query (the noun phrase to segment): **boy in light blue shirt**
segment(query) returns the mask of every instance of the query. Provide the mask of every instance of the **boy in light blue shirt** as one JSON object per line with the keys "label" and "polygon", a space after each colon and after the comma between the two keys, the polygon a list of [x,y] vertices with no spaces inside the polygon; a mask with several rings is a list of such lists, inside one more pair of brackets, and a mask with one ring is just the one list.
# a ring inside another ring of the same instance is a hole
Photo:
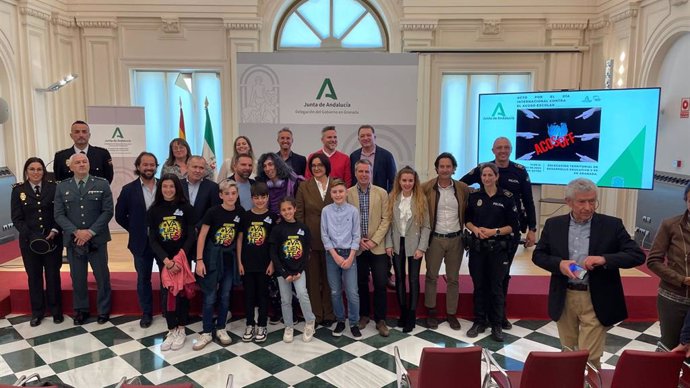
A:
{"label": "boy in light blue shirt", "polygon": [[348,305],[348,318],[353,339],[361,339],[362,335],[358,327],[359,315],[359,299],[357,281],[357,265],[355,256],[360,242],[360,216],[357,208],[350,204],[346,203],[347,192],[345,182],[339,179],[333,179],[330,194],[334,203],[330,204],[323,208],[321,216],[321,235],[326,253],[327,279],[331,290],[331,298],[337,323],[332,333],[335,337],[341,336],[345,328],[345,314],[342,296],[342,290],[344,284]]}

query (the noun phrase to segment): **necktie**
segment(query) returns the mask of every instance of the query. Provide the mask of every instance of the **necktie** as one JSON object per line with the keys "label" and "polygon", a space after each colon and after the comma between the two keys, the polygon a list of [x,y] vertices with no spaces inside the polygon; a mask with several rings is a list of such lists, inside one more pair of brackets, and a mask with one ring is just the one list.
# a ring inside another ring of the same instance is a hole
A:
{"label": "necktie", "polygon": [[85,153],[82,149],[80,152],[81,154],[85,154]]}
{"label": "necktie", "polygon": [[80,194],[83,195],[84,183],[84,181],[82,180],[80,180],[78,185],[79,191]]}
{"label": "necktie", "polygon": [[37,185],[35,187],[35,192],[36,196],[40,196],[40,187],[41,186]]}

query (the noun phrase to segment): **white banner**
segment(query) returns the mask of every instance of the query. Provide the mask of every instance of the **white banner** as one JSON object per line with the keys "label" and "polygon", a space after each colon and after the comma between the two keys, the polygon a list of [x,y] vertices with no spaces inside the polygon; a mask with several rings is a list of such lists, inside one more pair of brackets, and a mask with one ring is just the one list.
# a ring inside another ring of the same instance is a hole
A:
{"label": "white banner", "polygon": [[[91,134],[90,144],[108,149],[112,157],[114,176],[111,186],[115,203],[123,186],[136,178],[134,164],[135,159],[141,152],[146,150],[146,138],[144,112],[144,107],[91,106],[86,109]],[[111,231],[123,231],[113,218],[109,225]]]}
{"label": "white banner", "polygon": [[414,163],[417,101],[417,71],[418,59],[416,54],[353,53],[238,53],[238,69],[240,120],[240,134],[247,136],[251,139],[256,154],[278,151],[277,132],[281,127],[290,127],[294,134],[293,151],[306,155],[321,148],[320,131],[324,126],[335,125],[338,131],[339,143],[338,149],[347,154],[360,147],[356,134],[359,125],[370,124],[376,129],[377,144],[392,152],[399,166]]}

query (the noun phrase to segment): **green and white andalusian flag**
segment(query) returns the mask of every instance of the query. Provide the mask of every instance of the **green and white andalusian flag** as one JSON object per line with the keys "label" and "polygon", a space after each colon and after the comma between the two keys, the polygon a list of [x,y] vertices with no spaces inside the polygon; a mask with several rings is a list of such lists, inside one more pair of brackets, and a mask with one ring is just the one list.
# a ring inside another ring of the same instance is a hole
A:
{"label": "green and white andalusian flag", "polygon": [[204,141],[203,146],[202,155],[206,160],[209,165],[214,165],[216,160],[216,156],[215,149],[212,127],[208,110],[208,100],[206,97],[205,104],[205,122]]}

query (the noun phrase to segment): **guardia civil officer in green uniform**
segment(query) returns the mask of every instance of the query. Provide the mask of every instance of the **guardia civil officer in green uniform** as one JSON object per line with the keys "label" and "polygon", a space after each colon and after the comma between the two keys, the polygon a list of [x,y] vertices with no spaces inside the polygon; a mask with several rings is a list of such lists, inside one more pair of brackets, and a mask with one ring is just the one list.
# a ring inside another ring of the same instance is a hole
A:
{"label": "guardia civil officer in green uniform", "polygon": [[[54,219],[53,210],[56,187],[55,183],[47,179],[47,172],[43,160],[37,157],[31,157],[24,164],[24,182],[17,183],[13,188],[11,196],[11,215],[13,224],[19,232],[19,244],[23,262],[27,274],[32,316],[30,323],[31,328],[40,325],[46,310],[46,301],[55,323],[63,323],[63,317],[61,299],[61,289],[60,268],[62,264],[62,238],[57,224]],[[44,273],[45,275],[45,291],[44,288]]]}
{"label": "guardia civil officer in green uniform", "polygon": [[[520,232],[525,233],[525,249],[534,246],[536,242],[536,214],[529,174],[524,166],[509,160],[512,150],[512,143],[505,137],[498,137],[494,142],[492,150],[495,156],[494,162],[499,170],[499,176],[498,185],[503,189],[510,191],[513,195],[518,211],[520,223],[519,228]],[[476,183],[482,185],[480,169],[478,165],[459,180],[469,185]],[[508,257],[511,265],[521,237],[521,235],[516,228],[514,235],[516,242],[513,246],[513,250]],[[503,282],[504,297],[507,297],[510,275],[508,271]],[[503,330],[512,329],[512,324],[504,317],[502,324]]]}
{"label": "guardia civil officer in green uniform", "polygon": [[107,242],[111,240],[108,223],[113,216],[113,199],[108,180],[89,174],[89,160],[86,154],[77,153],[70,156],[70,168],[74,176],[57,184],[54,213],[56,221],[63,231],[63,242],[66,247],[73,287],[74,325],[84,324],[89,316],[89,306],[87,280],[88,264],[92,269],[97,285],[98,323],[103,324],[108,321],[111,305],[111,291],[108,265]]}
{"label": "guardia civil officer in green uniform", "polygon": [[498,167],[492,163],[485,163],[479,167],[481,174],[482,186],[478,191],[470,193],[466,215],[466,226],[471,233],[467,247],[469,251],[469,268],[474,286],[474,323],[467,333],[468,337],[475,337],[489,326],[491,327],[493,340],[503,342],[502,324],[504,313],[504,305],[503,280],[508,272],[512,245],[515,241],[513,235],[518,229],[518,213],[512,193],[497,186],[499,175]]}

